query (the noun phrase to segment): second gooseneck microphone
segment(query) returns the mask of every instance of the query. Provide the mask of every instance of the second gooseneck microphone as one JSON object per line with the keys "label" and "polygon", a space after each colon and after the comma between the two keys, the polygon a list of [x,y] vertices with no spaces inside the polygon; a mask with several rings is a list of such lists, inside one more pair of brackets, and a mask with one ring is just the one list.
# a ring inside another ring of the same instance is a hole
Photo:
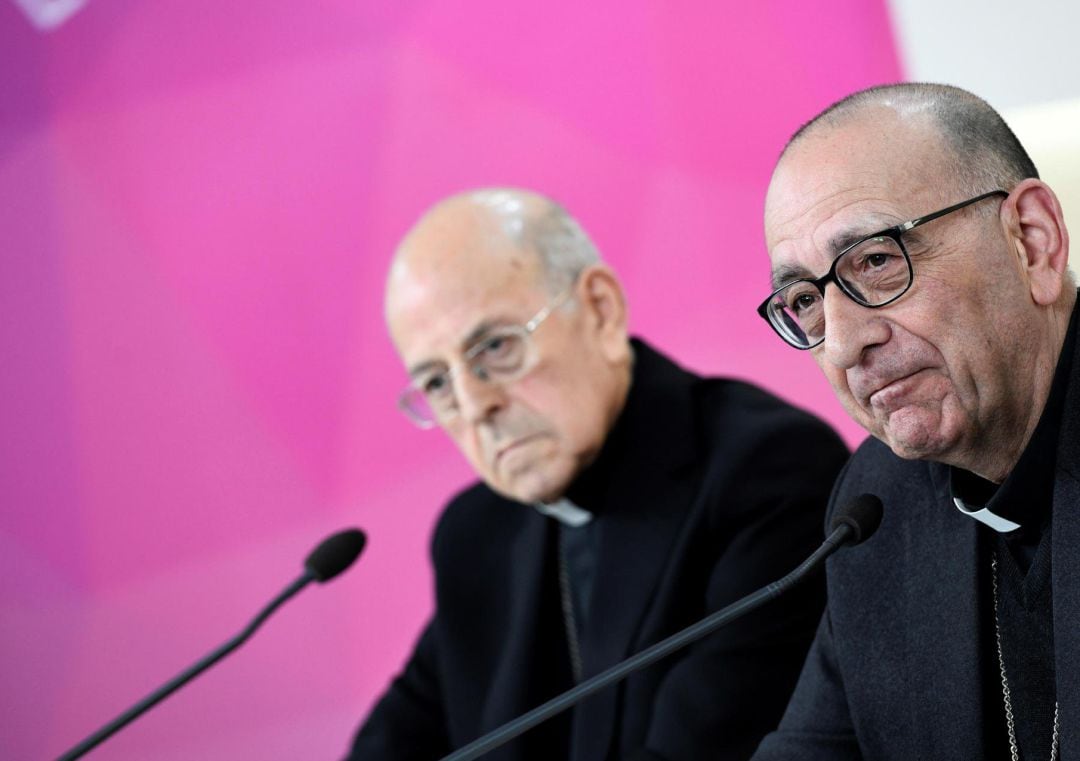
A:
{"label": "second gooseneck microphone", "polygon": [[57,761],[73,761],[87,753],[243,644],[277,608],[313,581],[325,582],[337,576],[354,562],[365,546],[366,538],[363,532],[355,528],[341,531],[327,538],[314,549],[304,561],[304,572],[275,598],[236,636],[172,679],[63,755]]}

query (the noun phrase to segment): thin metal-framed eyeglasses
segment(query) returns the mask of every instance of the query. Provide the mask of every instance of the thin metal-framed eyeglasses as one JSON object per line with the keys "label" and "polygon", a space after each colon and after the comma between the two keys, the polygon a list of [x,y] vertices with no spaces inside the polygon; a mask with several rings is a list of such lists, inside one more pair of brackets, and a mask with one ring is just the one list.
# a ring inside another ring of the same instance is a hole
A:
{"label": "thin metal-framed eyeglasses", "polygon": [[999,189],[982,194],[962,202],[864,237],[844,249],[835,257],[828,272],[820,278],[803,278],[788,283],[775,290],[758,308],[758,312],[785,342],[800,350],[812,349],[823,342],[826,330],[824,304],[825,286],[832,281],[845,296],[864,307],[871,308],[883,307],[897,300],[907,292],[913,283],[914,273],[911,259],[902,239],[903,234],[919,226],[991,197],[1007,197],[1010,193]]}
{"label": "thin metal-framed eyeglasses", "polygon": [[518,380],[534,368],[539,357],[532,335],[549,316],[571,296],[574,288],[572,284],[551,300],[523,325],[508,325],[495,327],[488,331],[465,351],[461,363],[444,369],[433,369],[419,373],[399,395],[397,405],[411,421],[421,428],[428,429],[450,420],[458,414],[459,406],[453,380],[464,367],[477,378],[485,382],[505,384]]}

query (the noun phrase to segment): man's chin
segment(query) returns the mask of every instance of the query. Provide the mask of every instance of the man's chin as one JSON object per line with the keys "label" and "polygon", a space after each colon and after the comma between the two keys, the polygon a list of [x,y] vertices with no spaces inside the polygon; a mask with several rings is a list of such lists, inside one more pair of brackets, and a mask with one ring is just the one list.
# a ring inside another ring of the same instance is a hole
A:
{"label": "man's chin", "polygon": [[531,471],[525,473],[521,473],[506,479],[500,484],[488,483],[492,489],[508,499],[527,504],[534,504],[540,502],[554,502],[561,498],[565,492],[566,484],[546,473]]}
{"label": "man's chin", "polygon": [[906,459],[940,459],[940,455],[947,447],[946,437],[943,433],[940,416],[921,409],[914,410],[901,410],[889,416],[888,422],[877,431],[872,431],[876,438],[882,441],[899,457]]}

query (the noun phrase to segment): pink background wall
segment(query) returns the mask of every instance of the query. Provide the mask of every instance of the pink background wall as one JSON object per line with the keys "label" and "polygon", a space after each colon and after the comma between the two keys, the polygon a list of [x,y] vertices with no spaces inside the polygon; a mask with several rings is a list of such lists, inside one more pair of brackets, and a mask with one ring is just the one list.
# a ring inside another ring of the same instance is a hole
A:
{"label": "pink background wall", "polygon": [[403,377],[381,323],[381,281],[394,242],[424,207],[449,192],[485,184],[518,184],[555,194],[579,217],[625,280],[635,330],[697,369],[753,379],[835,422],[852,443],[858,439],[808,357],[785,348],[753,311],[768,289],[760,208],[772,161],[788,134],[814,111],[853,88],[901,76],[884,4],[865,0],[735,3],[622,0],[541,3],[323,0],[226,4],[217,0],[95,0],[56,32],[38,34],[11,3],[0,1],[0,631],[0,756],[9,760],[53,757],[234,632],[300,570],[299,561],[324,534],[353,523],[370,532],[369,550],[351,573],[292,602],[237,654],[95,753],[101,759],[331,758],[342,754],[359,718],[404,657],[431,605],[426,543],[441,501],[470,477],[462,461],[440,434],[415,431],[392,407]]}

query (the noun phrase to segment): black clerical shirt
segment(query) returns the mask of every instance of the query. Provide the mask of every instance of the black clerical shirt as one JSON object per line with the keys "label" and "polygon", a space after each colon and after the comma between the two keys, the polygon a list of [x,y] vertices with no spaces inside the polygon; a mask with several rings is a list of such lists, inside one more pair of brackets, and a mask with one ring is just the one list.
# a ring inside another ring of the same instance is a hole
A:
{"label": "black clerical shirt", "polygon": [[[983,714],[987,723],[986,758],[1010,759],[998,642],[1004,663],[1020,758],[1030,760],[1049,759],[1054,725],[1056,696],[1054,660],[1051,532],[1054,474],[1061,421],[1075,343],[1078,309],[1074,309],[1045,408],[1031,439],[1013,470],[1000,486],[962,470],[952,467],[950,477],[951,496],[963,511],[973,513],[983,508],[995,517],[1020,527],[1005,531],[983,526],[979,539],[983,668]],[[992,560],[996,558],[996,596]]]}

